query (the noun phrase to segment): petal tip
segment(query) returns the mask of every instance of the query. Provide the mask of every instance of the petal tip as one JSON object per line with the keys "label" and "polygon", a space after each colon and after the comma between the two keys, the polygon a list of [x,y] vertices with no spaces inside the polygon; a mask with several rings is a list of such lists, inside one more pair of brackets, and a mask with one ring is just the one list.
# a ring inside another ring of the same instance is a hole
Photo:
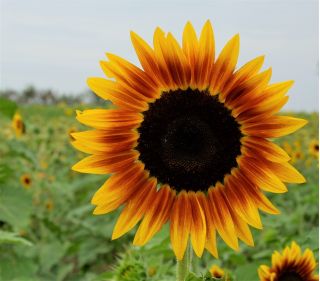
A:
{"label": "petal tip", "polygon": [[103,213],[102,209],[101,211],[98,205],[93,211],[93,215],[101,215],[105,213],[104,211]]}
{"label": "petal tip", "polygon": [[81,167],[79,167],[79,162],[75,164],[71,167],[71,170],[78,172],[81,172],[82,168],[81,170]]}

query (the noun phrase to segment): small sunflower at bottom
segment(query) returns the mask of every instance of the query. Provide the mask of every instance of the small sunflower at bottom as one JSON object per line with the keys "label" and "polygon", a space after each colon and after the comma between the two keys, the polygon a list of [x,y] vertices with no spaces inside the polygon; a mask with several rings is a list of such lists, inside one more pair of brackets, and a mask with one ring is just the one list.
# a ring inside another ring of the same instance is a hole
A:
{"label": "small sunflower at bottom", "polygon": [[29,189],[30,188],[32,184],[32,180],[29,174],[24,174],[20,177],[20,181],[22,185],[25,189]]}
{"label": "small sunflower at bottom", "polygon": [[25,124],[21,116],[17,111],[13,117],[12,122],[12,127],[14,130],[16,137],[20,137],[24,134],[25,134],[26,129]]}
{"label": "small sunflower at bottom", "polygon": [[265,57],[259,56],[236,70],[239,51],[239,35],[235,35],[225,46],[216,58],[212,24],[207,20],[198,38],[191,23],[186,23],[181,45],[170,32],[166,33],[159,28],[155,29],[153,46],[148,45],[140,36],[132,31],[131,38],[142,68],[136,66],[119,56],[107,53],[108,61],[101,61],[101,67],[108,78],[88,78],[88,86],[101,98],[112,101],[113,105],[110,109],[100,109],[77,111],[77,120],[95,129],[72,134],[74,147],[90,155],[73,166],[73,170],[84,173],[103,174],[112,174],[93,197],[92,202],[96,207],[93,214],[102,215],[115,210],[124,205],[112,235],[113,240],[120,237],[132,229],[140,222],[133,243],[140,246],[145,245],[162,227],[165,223],[169,222],[172,248],[178,260],[183,259],[189,239],[197,256],[201,257],[205,248],[217,258],[216,233],[234,250],[239,250],[239,239],[250,246],[254,245],[250,227],[262,229],[259,210],[272,214],[279,214],[278,209],[269,201],[264,192],[283,193],[288,191],[284,183],[303,183],[306,179],[288,163],[290,158],[285,151],[269,140],[292,133],[306,124],[305,120],[289,116],[279,116],[278,112],[288,100],[287,93],[294,81],[269,84],[271,77],[271,68],[260,72]]}
{"label": "small sunflower at bottom", "polygon": [[312,251],[310,249],[306,249],[302,254],[301,249],[295,242],[292,242],[291,247],[286,247],[281,254],[276,250],[272,256],[272,266],[261,265],[258,270],[260,281],[319,281],[319,276],[315,274],[316,266],[316,261]]}
{"label": "small sunflower at bottom", "polygon": [[221,279],[224,278],[225,274],[224,270],[218,266],[217,265],[213,265],[210,269],[211,276],[217,279]]}

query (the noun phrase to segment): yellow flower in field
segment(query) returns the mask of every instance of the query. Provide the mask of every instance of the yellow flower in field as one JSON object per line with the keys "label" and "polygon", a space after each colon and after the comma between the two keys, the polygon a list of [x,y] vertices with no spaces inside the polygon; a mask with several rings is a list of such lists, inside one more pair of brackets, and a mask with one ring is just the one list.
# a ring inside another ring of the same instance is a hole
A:
{"label": "yellow flower in field", "polygon": [[314,139],[310,142],[309,146],[309,150],[310,154],[317,158],[319,157],[319,141],[315,139]]}
{"label": "yellow flower in field", "polygon": [[54,204],[52,200],[47,200],[45,204],[45,206],[48,211],[52,211],[54,207]]}
{"label": "yellow flower in field", "polygon": [[224,277],[225,273],[223,269],[216,265],[214,265],[210,268],[210,272],[212,276],[212,277],[216,278],[220,278],[222,279]]}
{"label": "yellow flower in field", "polygon": [[40,163],[40,164],[41,169],[45,169],[44,170],[48,168],[48,164],[45,160],[41,160]]}
{"label": "yellow flower in field", "polygon": [[21,137],[24,133],[25,135],[25,125],[20,114],[16,112],[12,120],[12,126],[16,135],[16,137]]}
{"label": "yellow flower in field", "polygon": [[276,250],[272,256],[272,266],[261,265],[258,270],[260,281],[319,281],[319,276],[315,274],[316,266],[316,262],[313,254],[310,249],[306,249],[303,255],[299,246],[293,241],[291,247],[286,247],[281,254]]}
{"label": "yellow flower in field", "polygon": [[74,111],[72,108],[66,108],[64,111],[66,116],[72,116]]}
{"label": "yellow flower in field", "polygon": [[283,149],[289,154],[293,153],[292,152],[292,147],[290,143],[286,141],[283,143]]}
{"label": "yellow flower in field", "polygon": [[307,167],[307,168],[311,167],[312,163],[313,163],[313,159],[311,158],[307,158],[305,162],[305,167]]}
{"label": "yellow flower in field", "polygon": [[147,273],[148,271],[148,276],[152,277],[153,276],[156,274],[157,270],[155,267],[149,267]]}
{"label": "yellow flower in field", "polygon": [[293,151],[291,154],[292,158],[291,159],[291,163],[293,164],[300,160],[304,158],[304,156],[302,152],[303,151],[298,150],[297,151]]}
{"label": "yellow flower in field", "polygon": [[38,174],[37,172],[37,177],[40,179],[44,179],[46,177],[46,173],[40,172]]}
{"label": "yellow flower in field", "polygon": [[54,182],[56,179],[57,178],[53,175],[52,175],[48,176],[49,183],[50,182]]}
{"label": "yellow flower in field", "polygon": [[292,117],[275,115],[288,100],[286,93],[292,85],[292,81],[270,84],[271,69],[259,72],[264,60],[263,56],[257,57],[235,71],[239,50],[239,35],[234,36],[225,46],[219,56],[215,60],[215,45],[212,26],[208,20],[198,38],[190,22],[185,25],[182,48],[171,33],[167,34],[158,27],[154,34],[154,47],[149,46],[140,36],[132,32],[131,38],[143,70],[115,55],[107,53],[108,61],[101,62],[102,69],[111,80],[100,78],[90,78],[87,83],[95,93],[104,99],[112,101],[116,108],[88,110],[77,112],[77,120],[96,129],[72,134],[75,140],[72,144],[81,151],[92,154],[72,167],[81,173],[113,174],[94,195],[92,202],[96,207],[93,214],[105,214],[125,205],[113,231],[112,239],[116,239],[130,230],[141,220],[134,239],[134,245],[145,245],[169,220],[172,247],[178,260],[183,258],[189,239],[197,256],[201,256],[205,248],[217,258],[216,231],[232,249],[239,250],[239,238],[250,246],[254,244],[249,225],[261,230],[262,226],[258,209],[273,214],[279,213],[262,191],[280,193],[288,191],[283,182],[305,183],[304,177],[288,163],[289,157],[284,150],[268,140],[290,134],[306,124],[305,120]]}
{"label": "yellow flower in field", "polygon": [[301,141],[299,140],[295,140],[294,143],[295,148],[298,150],[302,149],[301,148]]}
{"label": "yellow flower in field", "polygon": [[24,174],[20,177],[20,181],[22,185],[25,189],[29,189],[31,187],[32,181],[32,180],[29,174]]}

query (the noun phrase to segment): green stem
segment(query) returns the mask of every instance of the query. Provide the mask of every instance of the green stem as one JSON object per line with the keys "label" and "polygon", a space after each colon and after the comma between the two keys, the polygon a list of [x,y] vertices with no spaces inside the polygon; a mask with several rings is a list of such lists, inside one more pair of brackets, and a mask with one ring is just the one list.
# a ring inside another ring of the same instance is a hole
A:
{"label": "green stem", "polygon": [[181,261],[177,260],[177,281],[185,281],[185,279],[189,273],[191,268],[192,254],[192,247],[190,242],[188,242],[187,248],[183,258]]}

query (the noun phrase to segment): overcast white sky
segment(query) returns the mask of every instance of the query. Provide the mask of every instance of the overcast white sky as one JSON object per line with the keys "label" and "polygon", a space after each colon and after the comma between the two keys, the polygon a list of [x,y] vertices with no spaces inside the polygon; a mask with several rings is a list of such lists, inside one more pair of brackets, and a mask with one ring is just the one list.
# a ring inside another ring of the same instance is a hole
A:
{"label": "overcast white sky", "polygon": [[186,21],[191,20],[198,32],[206,20],[210,19],[214,26],[217,50],[220,51],[225,42],[235,33],[240,33],[241,42],[239,66],[252,58],[262,54],[266,55],[265,68],[273,66],[273,82],[292,79],[296,82],[290,93],[291,98],[285,109],[290,110],[318,110],[318,2],[314,0],[251,0],[247,1],[213,0],[186,1],[172,0],[153,1],[147,0],[134,1],[62,0],[1,0],[1,51],[0,88],[21,89],[30,84],[42,89],[51,88],[62,93],[77,93],[86,89],[86,77],[91,76],[102,76],[99,66],[99,60],[103,59],[106,51],[115,53],[137,63],[137,59],[130,41],[129,31],[133,30],[144,37],[148,42],[152,42],[153,31],[157,25],[168,31],[172,31],[179,40]]}

